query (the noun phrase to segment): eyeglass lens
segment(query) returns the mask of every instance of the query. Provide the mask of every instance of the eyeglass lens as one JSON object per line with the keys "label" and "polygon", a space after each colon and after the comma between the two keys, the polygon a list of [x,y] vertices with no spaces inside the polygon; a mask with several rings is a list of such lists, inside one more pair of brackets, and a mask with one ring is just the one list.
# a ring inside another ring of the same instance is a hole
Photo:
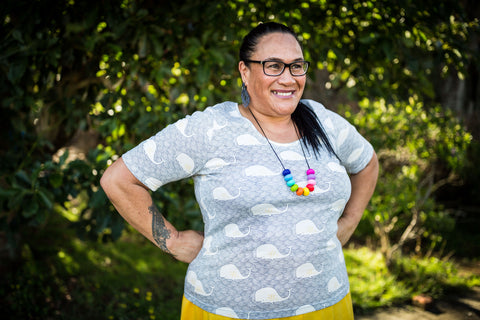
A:
{"label": "eyeglass lens", "polygon": [[[286,64],[282,62],[278,61],[265,61],[263,65],[265,74],[275,76],[282,74],[285,68]],[[307,63],[303,61],[300,61],[289,64],[288,63],[289,69],[292,75],[305,75],[308,69],[308,63]]]}

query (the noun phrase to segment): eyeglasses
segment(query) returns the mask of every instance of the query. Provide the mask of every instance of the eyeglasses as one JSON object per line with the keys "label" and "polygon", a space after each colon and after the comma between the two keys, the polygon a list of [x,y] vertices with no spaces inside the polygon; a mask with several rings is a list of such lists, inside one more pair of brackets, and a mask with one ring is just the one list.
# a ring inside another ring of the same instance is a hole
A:
{"label": "eyeglasses", "polygon": [[301,60],[293,62],[288,64],[281,61],[273,60],[255,61],[257,60],[245,60],[245,62],[250,63],[257,63],[262,65],[264,74],[268,76],[277,76],[281,75],[284,71],[286,66],[288,67],[292,76],[302,76],[306,74],[308,70],[310,62]]}

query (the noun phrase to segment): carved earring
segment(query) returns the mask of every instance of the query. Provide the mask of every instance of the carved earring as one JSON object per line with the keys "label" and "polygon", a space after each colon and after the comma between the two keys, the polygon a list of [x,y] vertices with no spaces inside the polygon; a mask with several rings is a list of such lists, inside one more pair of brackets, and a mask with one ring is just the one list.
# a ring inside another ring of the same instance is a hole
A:
{"label": "carved earring", "polygon": [[249,94],[245,85],[246,84],[242,82],[241,98],[243,106],[246,108],[250,103],[250,98]]}

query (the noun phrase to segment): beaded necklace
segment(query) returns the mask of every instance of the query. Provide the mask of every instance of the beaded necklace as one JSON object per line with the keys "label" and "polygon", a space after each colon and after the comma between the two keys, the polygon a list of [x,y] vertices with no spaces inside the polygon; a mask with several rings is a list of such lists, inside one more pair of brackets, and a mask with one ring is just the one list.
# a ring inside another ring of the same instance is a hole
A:
{"label": "beaded necklace", "polygon": [[[283,175],[287,186],[291,191],[296,193],[299,196],[308,196],[314,189],[316,183],[315,170],[311,169],[309,164],[301,141],[300,141],[299,141],[305,161],[307,165],[308,169],[306,172],[307,178],[307,185],[303,188],[298,186],[293,177],[290,170],[286,169],[284,165],[264,131],[257,119],[251,110],[247,108],[250,112],[263,134],[276,157],[279,161],[283,169],[282,175]],[[300,136],[296,125],[294,125],[296,133],[299,139],[300,140]]]}

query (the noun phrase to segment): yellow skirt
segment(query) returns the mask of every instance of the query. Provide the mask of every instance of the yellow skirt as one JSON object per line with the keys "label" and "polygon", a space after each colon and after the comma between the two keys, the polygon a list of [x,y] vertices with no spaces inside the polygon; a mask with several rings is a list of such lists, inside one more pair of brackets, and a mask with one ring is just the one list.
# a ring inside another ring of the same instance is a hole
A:
{"label": "yellow skirt", "polygon": [[[274,320],[326,320],[353,320],[354,318],[351,296],[349,292],[343,299],[336,304],[327,308],[309,313],[301,315],[289,317],[271,319]],[[184,297],[182,303],[181,320],[232,320],[233,318],[217,315],[207,312],[192,303]]]}

